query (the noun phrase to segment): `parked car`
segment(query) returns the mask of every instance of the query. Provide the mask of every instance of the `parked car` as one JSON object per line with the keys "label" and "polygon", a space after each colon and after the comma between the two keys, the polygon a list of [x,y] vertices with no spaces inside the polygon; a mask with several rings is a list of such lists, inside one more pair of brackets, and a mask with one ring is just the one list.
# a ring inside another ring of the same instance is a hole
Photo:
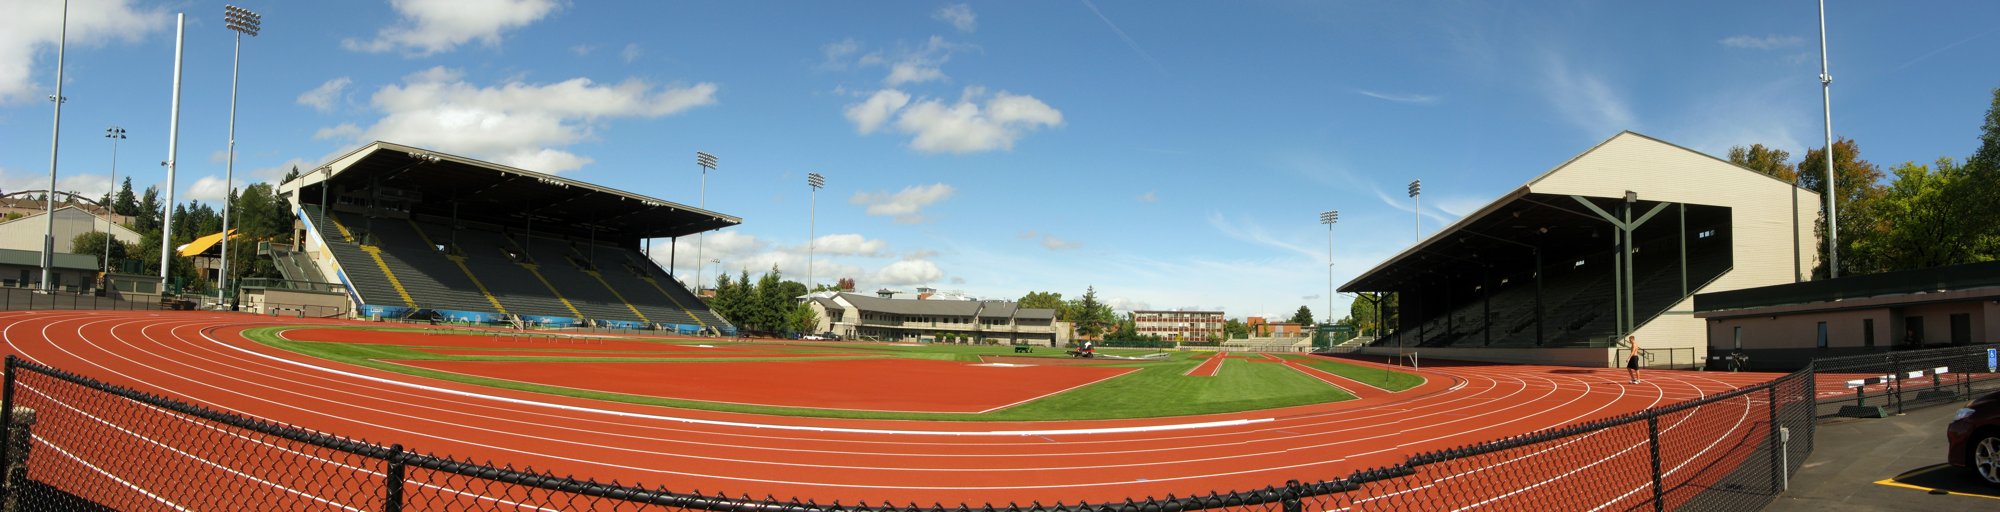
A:
{"label": "parked car", "polygon": [[1990,485],[2000,486],[2000,391],[1976,398],[1957,412],[1954,420],[1946,427],[1949,446],[1948,462],[1953,466],[1971,469],[1978,477]]}
{"label": "parked car", "polygon": [[801,338],[802,340],[813,341],[819,341],[827,339],[822,336],[822,335],[813,334],[809,335],[806,335]]}
{"label": "parked car", "polygon": [[819,335],[821,339],[827,340],[836,341],[842,340],[842,337],[838,334],[834,332],[826,332]]}

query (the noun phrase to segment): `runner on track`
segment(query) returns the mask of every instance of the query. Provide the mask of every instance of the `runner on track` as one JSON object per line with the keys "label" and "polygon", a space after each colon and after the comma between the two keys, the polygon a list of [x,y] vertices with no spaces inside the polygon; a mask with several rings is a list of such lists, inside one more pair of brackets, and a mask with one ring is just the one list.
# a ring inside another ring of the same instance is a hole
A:
{"label": "runner on track", "polygon": [[1636,340],[1636,335],[1632,335],[1627,338],[1628,345],[1631,350],[1631,354],[1628,358],[1626,366],[1631,384],[1639,384],[1641,381],[1639,376],[1640,358],[1644,351],[1640,349]]}

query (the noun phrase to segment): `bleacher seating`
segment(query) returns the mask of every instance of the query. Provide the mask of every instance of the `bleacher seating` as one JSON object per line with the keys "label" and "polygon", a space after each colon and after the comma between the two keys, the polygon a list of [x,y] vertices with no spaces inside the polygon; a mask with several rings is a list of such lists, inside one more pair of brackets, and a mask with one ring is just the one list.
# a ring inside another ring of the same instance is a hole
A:
{"label": "bleacher seating", "polygon": [[[396,218],[366,219],[357,213],[335,213],[328,220],[348,229],[352,242],[337,229],[330,230],[327,245],[366,302],[379,305],[404,306],[390,274],[418,308],[486,312],[563,317],[689,325],[723,328],[729,325],[669,274],[633,249],[550,237],[529,237],[481,227],[462,227]],[[376,248],[381,259],[379,266],[364,245]]]}

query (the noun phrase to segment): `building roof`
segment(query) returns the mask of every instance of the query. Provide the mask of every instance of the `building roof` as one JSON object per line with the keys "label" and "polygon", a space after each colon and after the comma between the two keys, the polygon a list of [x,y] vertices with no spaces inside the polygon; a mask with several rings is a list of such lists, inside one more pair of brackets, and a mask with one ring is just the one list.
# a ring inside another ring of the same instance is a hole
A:
{"label": "building roof", "polygon": [[[1000,300],[978,301],[952,300],[885,299],[869,295],[844,292],[838,294],[838,298],[861,310],[906,315],[969,316],[989,318],[1054,319],[1055,310],[1046,308],[1020,308],[1016,302]],[[815,296],[810,297],[828,307],[839,307],[830,300]]]}
{"label": "building roof", "polygon": [[[1922,302],[1945,299],[1976,300],[2000,295],[2000,261],[1986,262],[1860,275],[1701,294],[1694,295],[1694,311],[1701,316],[1725,316],[1780,306],[1815,304],[1831,307],[1863,304],[1876,305],[1887,303]],[[1864,301],[1871,298],[1880,298],[1884,300]]]}
{"label": "building roof", "polygon": [[[99,259],[92,255],[87,255],[56,252],[53,256],[52,266],[59,269],[80,270],[98,270]],[[41,253],[37,251],[31,251],[8,249],[0,249],[0,265],[35,267],[41,267]]]}
{"label": "building roof", "polygon": [[1223,311],[1189,310],[1134,310],[1132,314],[1149,313],[1165,313],[1188,314],[1216,314],[1214,315],[1224,314]]}
{"label": "building roof", "polygon": [[893,299],[884,299],[872,296],[852,293],[843,293],[839,296],[860,309],[906,315],[933,315],[974,316],[980,308],[981,303],[972,301],[948,300],[933,301],[929,300]]}
{"label": "building roof", "polygon": [[[301,201],[317,203],[321,188],[330,182],[334,192],[367,189],[393,189],[405,192],[414,213],[508,226],[533,223],[535,230],[566,232],[579,236],[587,233],[599,239],[628,239],[677,237],[741,224],[740,218],[666,200],[525,169],[376,140],[279,186],[280,194],[298,194]],[[675,192],[692,192],[680,187]]]}
{"label": "building roof", "polygon": [[[191,257],[205,253],[218,244],[223,236],[223,232],[217,232],[200,237],[186,244],[179,246],[176,250],[176,254],[182,257]],[[232,239],[241,238],[241,234],[235,228],[228,231]]]}

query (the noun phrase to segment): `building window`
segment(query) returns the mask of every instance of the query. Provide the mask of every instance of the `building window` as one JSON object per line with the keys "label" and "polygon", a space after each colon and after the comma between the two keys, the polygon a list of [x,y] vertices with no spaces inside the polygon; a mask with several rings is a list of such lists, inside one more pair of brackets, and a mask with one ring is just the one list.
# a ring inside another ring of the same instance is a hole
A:
{"label": "building window", "polygon": [[1733,334],[1734,350],[1740,351],[1742,348],[1742,326],[1737,326],[1733,328]]}
{"label": "building window", "polygon": [[1823,349],[1828,348],[1828,332],[1827,323],[1822,321],[1817,323],[1817,330],[1816,347]]}
{"label": "building window", "polygon": [[1704,239],[1709,238],[1715,235],[1716,231],[1712,229],[1699,232],[1697,236],[1698,239]]}
{"label": "building window", "polygon": [[1873,319],[1863,319],[1863,339],[1865,347],[1874,347],[1876,342],[1875,338],[1874,325]]}

